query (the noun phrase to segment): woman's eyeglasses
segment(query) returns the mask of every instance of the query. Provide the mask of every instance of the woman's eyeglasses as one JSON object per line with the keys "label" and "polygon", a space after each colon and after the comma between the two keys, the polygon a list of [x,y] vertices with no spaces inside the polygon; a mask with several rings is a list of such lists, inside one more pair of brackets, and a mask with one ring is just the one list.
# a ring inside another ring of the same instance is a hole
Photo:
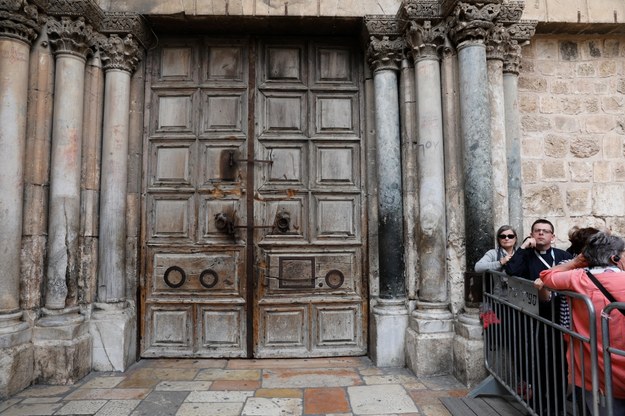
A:
{"label": "woman's eyeglasses", "polygon": [[502,239],[513,239],[517,237],[513,234],[501,234],[497,236],[499,237],[497,238]]}

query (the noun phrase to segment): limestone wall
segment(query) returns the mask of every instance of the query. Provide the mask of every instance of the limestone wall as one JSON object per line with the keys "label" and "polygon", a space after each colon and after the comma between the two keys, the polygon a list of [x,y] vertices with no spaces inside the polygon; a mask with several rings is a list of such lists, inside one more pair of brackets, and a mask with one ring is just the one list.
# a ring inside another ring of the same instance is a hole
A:
{"label": "limestone wall", "polygon": [[[181,0],[177,1],[165,0],[97,0],[102,9],[110,11],[128,11],[146,14],[161,14],[165,15],[182,13],[193,16],[198,15],[263,16],[322,16],[355,17],[371,14],[396,14],[402,0]],[[625,22],[625,3],[621,0],[526,0],[523,18],[538,20],[543,22],[608,23]]]}
{"label": "limestone wall", "polygon": [[625,235],[625,36],[613,37],[536,36],[523,51],[522,70],[519,81],[519,102],[522,124],[523,200],[526,234],[532,221],[538,217],[546,217],[554,222],[560,248],[568,247],[567,234],[570,226],[607,226],[617,235]]}

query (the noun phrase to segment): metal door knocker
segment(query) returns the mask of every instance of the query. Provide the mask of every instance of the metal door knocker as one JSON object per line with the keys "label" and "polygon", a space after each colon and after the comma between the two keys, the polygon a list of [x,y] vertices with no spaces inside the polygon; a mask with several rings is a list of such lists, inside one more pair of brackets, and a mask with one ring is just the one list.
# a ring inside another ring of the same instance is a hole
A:
{"label": "metal door knocker", "polygon": [[[168,286],[172,288],[176,288],[180,287],[185,283],[186,279],[186,274],[183,269],[177,266],[170,266],[165,272],[163,278],[165,282]],[[178,275],[178,282],[173,282],[170,275],[174,276]]]}

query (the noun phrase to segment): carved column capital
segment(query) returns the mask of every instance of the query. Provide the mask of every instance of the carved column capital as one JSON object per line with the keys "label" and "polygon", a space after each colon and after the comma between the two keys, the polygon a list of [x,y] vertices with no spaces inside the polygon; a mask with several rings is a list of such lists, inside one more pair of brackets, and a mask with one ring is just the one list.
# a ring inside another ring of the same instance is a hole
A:
{"label": "carved column capital", "polygon": [[505,47],[503,72],[506,73],[519,74],[521,58],[521,47],[529,42],[530,38],[534,35],[537,21],[523,21],[506,27],[508,35],[508,40]]}
{"label": "carved column capital", "polygon": [[501,6],[498,2],[480,2],[467,1],[456,3],[455,7],[451,15],[451,35],[456,45],[460,46],[466,44],[484,44],[489,32],[494,25],[494,21],[500,12]]}
{"label": "carved column capital", "polygon": [[406,43],[412,54],[414,60],[423,59],[438,59],[440,49],[446,42],[447,25],[443,23],[433,26],[431,21],[424,21],[422,25],[412,21],[405,35]]}
{"label": "carved column capital", "polygon": [[486,45],[487,59],[492,60],[504,60],[504,54],[507,46],[509,42],[509,34],[502,24],[498,23],[493,26],[488,32],[486,40]]}
{"label": "carved column capital", "polygon": [[122,37],[130,34],[139,44],[144,49],[149,49],[156,41],[155,37],[146,20],[140,15],[132,13],[118,12],[106,12],[100,32],[106,35],[116,34]]}
{"label": "carved column capital", "polygon": [[401,35],[400,23],[398,19],[392,16],[377,16],[371,15],[365,17],[365,24],[369,40],[367,55],[367,59],[373,71],[388,69],[399,71],[404,53],[405,43]]}
{"label": "carved column capital", "polygon": [[403,51],[405,47],[405,41],[401,38],[391,38],[388,36],[376,37],[371,35],[367,54],[367,58],[371,67],[374,72],[382,70],[390,70],[399,71],[402,59],[404,55]]}
{"label": "carved column capital", "polygon": [[95,45],[97,38],[97,32],[94,31],[92,26],[86,22],[84,17],[73,18],[68,16],[63,16],[59,18],[51,17],[48,22],[47,31],[51,46],[54,54],[65,53],[74,55],[79,57],[85,59],[91,48]]}
{"label": "carved column capital", "polygon": [[45,24],[45,16],[40,13],[40,8],[46,4],[44,2],[35,0],[5,0],[0,2],[0,37],[6,37],[20,40],[30,44],[34,41],[39,34],[43,25]]}
{"label": "carved column capital", "polygon": [[98,42],[101,53],[101,57],[104,70],[117,69],[133,73],[137,64],[142,56],[142,52],[139,47],[139,43],[130,33],[123,38],[116,34],[113,34],[107,37],[102,37]]}

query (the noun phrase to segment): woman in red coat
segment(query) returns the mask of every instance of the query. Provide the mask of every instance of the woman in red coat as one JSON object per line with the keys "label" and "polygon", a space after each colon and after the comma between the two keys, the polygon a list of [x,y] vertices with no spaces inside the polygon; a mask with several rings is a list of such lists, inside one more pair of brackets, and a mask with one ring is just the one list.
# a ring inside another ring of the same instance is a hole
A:
{"label": "woman in red coat", "polygon": [[[625,241],[621,238],[600,232],[590,237],[582,253],[571,261],[540,272],[540,279],[535,282],[540,290],[543,285],[558,290],[574,291],[588,296],[594,305],[596,322],[589,322],[587,308],[583,302],[573,299],[572,306],[573,330],[584,336],[589,336],[590,325],[595,325],[597,329],[599,377],[600,391],[604,391],[603,349],[601,325],[601,312],[610,302],[588,276],[586,270],[590,271],[615,299],[620,302],[625,302]],[[585,390],[586,402],[591,408],[592,392],[590,348],[589,343],[583,343],[583,362],[578,345],[573,348],[575,355],[574,384]],[[613,405],[614,415],[625,415],[625,357],[614,354],[612,358]],[[609,322],[610,328],[610,345],[625,351],[625,316],[615,309],[611,314]],[[608,413],[604,407],[600,407],[600,416]],[[584,380],[582,380],[582,362],[584,366]],[[543,296],[546,289],[541,289]]]}

